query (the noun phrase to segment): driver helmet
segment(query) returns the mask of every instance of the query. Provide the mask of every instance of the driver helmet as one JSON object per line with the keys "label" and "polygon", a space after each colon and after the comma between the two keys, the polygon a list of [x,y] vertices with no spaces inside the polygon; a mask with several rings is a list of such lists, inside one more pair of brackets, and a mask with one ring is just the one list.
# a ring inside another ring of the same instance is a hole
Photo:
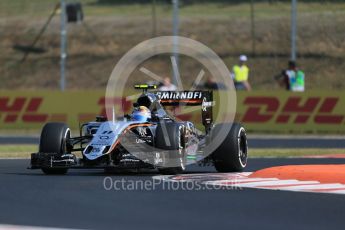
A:
{"label": "driver helmet", "polygon": [[149,109],[145,106],[139,106],[139,108],[137,108],[134,112],[133,110],[132,116],[132,120],[137,121],[143,122],[147,122],[151,117],[151,113]]}

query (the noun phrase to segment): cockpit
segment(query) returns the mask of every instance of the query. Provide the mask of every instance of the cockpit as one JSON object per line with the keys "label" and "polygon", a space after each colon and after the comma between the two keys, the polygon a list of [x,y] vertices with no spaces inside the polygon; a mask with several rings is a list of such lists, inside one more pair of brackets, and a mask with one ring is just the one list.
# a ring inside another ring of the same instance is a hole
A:
{"label": "cockpit", "polygon": [[[145,93],[138,98],[136,103],[134,103],[134,110],[132,114],[132,118],[135,112],[139,113],[138,110],[143,111],[141,112],[146,111],[145,113],[148,111],[150,114],[150,118],[149,116],[148,120],[152,118],[153,117],[164,117],[168,116],[168,115],[162,106],[159,102],[159,99],[155,94],[151,93]],[[145,120],[145,118],[141,118],[139,119]],[[140,117],[139,114],[138,117]]]}

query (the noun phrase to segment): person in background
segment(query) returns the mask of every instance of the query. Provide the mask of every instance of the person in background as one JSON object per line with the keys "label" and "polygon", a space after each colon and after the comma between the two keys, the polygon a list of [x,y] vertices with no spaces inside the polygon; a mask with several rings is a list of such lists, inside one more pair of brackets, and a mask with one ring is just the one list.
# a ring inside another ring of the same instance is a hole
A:
{"label": "person in background", "polygon": [[177,87],[173,84],[172,84],[170,79],[169,77],[165,77],[163,81],[161,86],[159,88],[160,91],[176,91],[177,89]]}
{"label": "person in background", "polygon": [[218,85],[213,76],[209,76],[211,77],[208,77],[204,83],[203,88],[212,90],[216,90],[218,89]]}
{"label": "person in background", "polygon": [[279,84],[285,88],[290,91],[303,92],[305,89],[305,75],[303,71],[298,69],[295,61],[289,61],[288,63],[288,67],[285,71],[284,69],[281,74],[276,76],[275,77]]}
{"label": "person in background", "polygon": [[247,65],[245,64],[247,61],[248,60],[246,55],[241,55],[239,58],[239,64],[234,66],[233,67],[232,78],[233,78],[236,90],[245,90],[249,91],[251,90],[251,86],[248,81],[249,73],[249,69]]}
{"label": "person in background", "polygon": [[212,76],[207,77],[205,82],[204,82],[200,88],[202,89],[211,90],[226,90],[227,87],[221,82],[217,82],[215,78],[211,75]]}

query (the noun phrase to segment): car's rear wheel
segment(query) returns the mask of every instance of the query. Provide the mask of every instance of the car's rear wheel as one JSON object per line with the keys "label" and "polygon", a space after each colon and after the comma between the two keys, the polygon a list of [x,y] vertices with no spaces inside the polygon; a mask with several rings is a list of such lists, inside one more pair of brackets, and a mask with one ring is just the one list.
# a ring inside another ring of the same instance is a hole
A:
{"label": "car's rear wheel", "polygon": [[219,172],[238,172],[243,171],[247,164],[248,150],[247,138],[245,129],[241,124],[237,123],[232,124],[220,124],[214,127],[213,133],[217,134],[219,132],[223,125],[228,125],[227,129],[231,125],[231,127],[225,138],[216,150],[212,154],[212,156],[216,170]]}
{"label": "car's rear wheel", "polygon": [[169,165],[166,167],[159,167],[158,169],[161,174],[168,175],[173,175],[182,173],[185,169],[184,145],[184,127],[182,124],[173,122],[163,122],[158,124],[156,131],[155,145],[157,149],[165,150],[169,150],[170,155],[167,164]]}
{"label": "car's rear wheel", "polygon": [[[66,139],[70,138],[71,134],[70,130],[67,125],[63,123],[53,122],[52,123],[48,123],[43,127],[40,138],[39,148],[39,152],[42,154],[50,154],[54,153],[58,156],[60,156],[67,152],[66,143]],[[42,170],[45,174],[66,174],[68,170],[68,168],[57,168],[43,167]]]}

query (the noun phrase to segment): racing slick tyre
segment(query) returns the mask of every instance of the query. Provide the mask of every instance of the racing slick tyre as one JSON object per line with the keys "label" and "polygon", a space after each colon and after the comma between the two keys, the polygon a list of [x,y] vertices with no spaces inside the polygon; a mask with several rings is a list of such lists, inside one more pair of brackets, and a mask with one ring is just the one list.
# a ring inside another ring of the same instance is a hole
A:
{"label": "racing slick tyre", "polygon": [[[157,127],[156,132],[155,147],[164,150],[170,150],[171,152],[171,156],[169,156],[169,160],[168,164],[172,165],[176,165],[176,167],[159,167],[158,169],[161,174],[168,175],[173,175],[182,173],[185,169],[184,148],[184,126],[181,124],[173,122],[166,122],[162,123],[159,123]],[[172,152],[171,150],[176,150]]]}
{"label": "racing slick tyre", "polygon": [[[248,154],[248,148],[246,132],[244,128],[241,124],[237,123],[233,123],[229,132],[223,141],[220,145],[212,154],[212,156],[216,170],[219,172],[240,172],[246,167]],[[214,127],[212,133],[216,134],[220,129],[222,125],[232,125],[230,124],[219,124]]]}
{"label": "racing slick tyre", "polygon": [[[66,147],[66,139],[70,138],[70,130],[67,125],[63,123],[53,122],[52,123],[48,123],[43,127],[40,138],[39,148],[39,152],[44,154],[45,153],[55,153],[61,156],[62,155],[67,152]],[[46,174],[66,174],[68,170],[68,168],[51,168],[45,167],[41,170]]]}

